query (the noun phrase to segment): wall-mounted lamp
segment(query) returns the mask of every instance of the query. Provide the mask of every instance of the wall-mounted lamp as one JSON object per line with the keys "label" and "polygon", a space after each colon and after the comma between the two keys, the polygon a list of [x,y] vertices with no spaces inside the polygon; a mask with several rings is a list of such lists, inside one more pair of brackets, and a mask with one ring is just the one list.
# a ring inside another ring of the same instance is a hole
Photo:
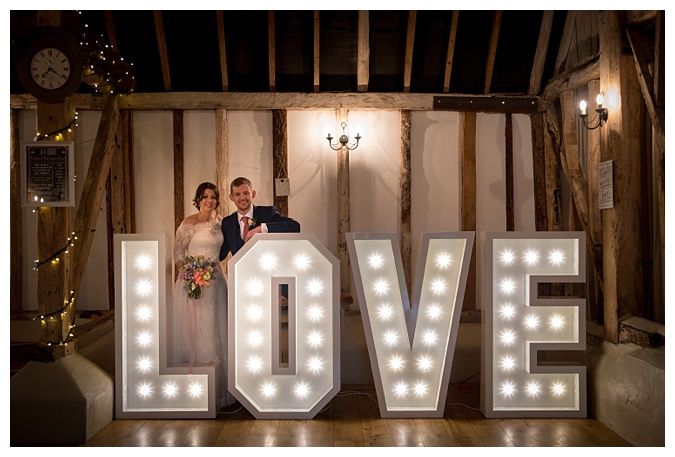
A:
{"label": "wall-mounted lamp", "polygon": [[587,103],[584,99],[580,103],[580,112],[579,117],[581,118],[584,125],[587,129],[592,130],[602,126],[604,122],[608,119],[608,109],[603,107],[604,95],[603,91],[597,95],[596,100],[597,106],[595,110],[597,114],[594,121],[594,125],[590,126],[587,120],[588,116],[587,109]]}
{"label": "wall-mounted lamp", "polygon": [[329,132],[327,138],[330,147],[334,150],[338,150],[344,147],[350,150],[354,150],[358,147],[361,137],[358,132],[355,138],[356,142],[349,145],[349,136],[345,132],[346,127],[346,123],[342,121],[341,125],[342,129],[342,134],[339,138],[337,143],[333,144],[332,142],[333,138]]}

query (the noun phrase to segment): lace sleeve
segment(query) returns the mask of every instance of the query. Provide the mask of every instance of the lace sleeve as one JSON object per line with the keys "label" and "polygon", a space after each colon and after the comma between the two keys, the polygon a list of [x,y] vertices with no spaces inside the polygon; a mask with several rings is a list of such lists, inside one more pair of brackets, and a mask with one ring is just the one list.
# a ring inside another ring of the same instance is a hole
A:
{"label": "lace sleeve", "polygon": [[187,252],[188,245],[193,235],[194,231],[194,226],[189,224],[181,224],[176,232],[174,248],[174,261],[183,260]]}

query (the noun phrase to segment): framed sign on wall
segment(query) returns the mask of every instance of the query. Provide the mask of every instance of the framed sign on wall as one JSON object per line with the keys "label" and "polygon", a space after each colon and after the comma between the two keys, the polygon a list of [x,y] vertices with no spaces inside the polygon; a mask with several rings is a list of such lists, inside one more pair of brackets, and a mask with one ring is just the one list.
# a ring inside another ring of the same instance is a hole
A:
{"label": "framed sign on wall", "polygon": [[22,207],[38,207],[42,206],[61,207],[75,206],[74,165],[74,142],[48,142],[21,142],[22,153],[21,158],[21,189]]}

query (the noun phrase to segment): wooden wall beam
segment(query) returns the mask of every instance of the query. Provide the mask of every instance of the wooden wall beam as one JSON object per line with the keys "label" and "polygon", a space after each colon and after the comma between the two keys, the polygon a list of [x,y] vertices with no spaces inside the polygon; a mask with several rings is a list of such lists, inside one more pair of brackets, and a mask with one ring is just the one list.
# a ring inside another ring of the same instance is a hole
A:
{"label": "wooden wall beam", "polygon": [[[9,199],[10,203],[9,223],[10,241],[10,248],[9,257],[14,265],[23,265],[22,232],[22,223],[21,188],[21,160],[22,162],[19,131],[18,110],[11,109],[10,114],[10,182],[9,189],[11,198]],[[17,313],[22,311],[22,285],[23,279],[22,268],[18,268],[9,275],[10,281],[10,313]]]}
{"label": "wooden wall beam", "polygon": [[[597,173],[598,166],[601,161],[601,132],[597,129],[587,131],[587,169],[588,191],[589,230],[595,249],[602,250],[602,220],[599,205]],[[591,95],[600,93],[600,84],[597,79],[588,83],[588,94]]]}
{"label": "wooden wall beam", "polygon": [[[476,231],[476,211],[477,205],[476,182],[476,122],[477,114],[473,112],[462,112],[461,117],[460,139],[461,155],[461,227],[461,231]],[[474,243],[467,279],[463,310],[476,310],[476,247]]]}
{"label": "wooden wall beam", "polygon": [[412,180],[411,157],[411,112],[407,110],[400,111],[400,175],[399,173],[400,211],[401,216],[400,223],[400,246],[405,279],[408,290],[412,290],[412,213],[412,205],[411,184]]}
{"label": "wooden wall beam", "polygon": [[599,54],[595,54],[579,62],[575,67],[568,70],[551,79],[548,83],[543,92],[543,97],[548,100],[557,100],[560,93],[565,90],[571,90],[576,89],[585,85],[591,80],[599,79]]}
{"label": "wooden wall beam", "polygon": [[[562,119],[562,147],[560,151],[560,159],[562,167],[570,187],[570,192],[576,207],[580,225],[586,233],[586,241],[590,252],[595,251],[595,243],[589,227],[589,204],[587,179],[583,172],[579,158],[577,104],[575,100],[573,91],[564,91],[561,95],[560,100]],[[597,271],[602,275],[602,263],[598,261],[601,256],[595,255]]]}
{"label": "wooden wall beam", "polygon": [[[74,319],[74,309],[73,302],[69,301],[71,286],[71,269],[75,256],[72,249],[68,254],[59,256],[58,262],[51,264],[44,264],[38,269],[37,290],[38,311],[42,315],[48,315],[64,309],[63,313],[54,314],[53,318],[45,319],[41,331],[39,342],[43,346],[49,343],[61,343],[65,341]],[[37,250],[38,260],[47,259],[67,246],[73,231],[74,211],[73,207],[38,207]],[[37,117],[38,132],[50,132],[59,131],[73,120],[75,115],[74,105],[67,99],[61,103],[46,103],[38,102]],[[59,352],[52,352],[53,357],[61,357],[73,347],[59,345]],[[74,134],[64,131],[64,141],[71,141]]]}
{"label": "wooden wall beam", "polygon": [[220,204],[216,211],[223,217],[230,214],[230,208],[229,210],[230,200],[228,199],[230,182],[228,173],[229,163],[227,141],[228,137],[227,130],[227,111],[219,108],[216,112],[216,184],[220,190]]}
{"label": "wooden wall beam", "polygon": [[[665,250],[665,104],[657,99],[657,85],[661,84],[656,77],[658,69],[653,62],[658,53],[650,46],[645,36],[633,27],[627,27],[627,37],[632,49],[639,83],[643,98],[654,129],[655,169],[655,178],[659,211],[661,239],[662,250]],[[650,67],[653,66],[654,76]],[[658,48],[658,43],[654,46]]]}
{"label": "wooden wall beam", "polygon": [[544,140],[544,123],[542,114],[536,113],[531,116],[532,155],[533,159],[533,183],[535,214],[535,231],[548,231],[548,205],[546,185],[546,156]]}
{"label": "wooden wall beam", "polygon": [[645,127],[643,120],[644,107],[633,55],[623,52],[628,46],[625,34],[625,11],[601,11],[599,24],[600,48],[600,77],[601,89],[607,95],[610,90],[616,91],[617,104],[611,107],[608,120],[602,128],[603,142],[603,160],[612,160],[614,173],[614,207],[603,211],[604,288],[605,338],[612,343],[619,342],[619,319],[628,314],[640,316],[643,296],[642,262],[640,240],[641,218],[643,214],[640,203],[642,182],[640,174],[643,149],[643,134]]}
{"label": "wooden wall beam", "polygon": [[117,139],[113,153],[109,176],[106,185],[107,232],[108,274],[108,303],[110,310],[115,307],[114,244],[114,235],[127,233],[125,207],[125,174],[123,145],[124,131],[125,126],[122,121],[122,113],[120,113],[120,121],[115,135]]}
{"label": "wooden wall beam", "polygon": [[121,145],[123,160],[124,186],[124,206],[125,228],[125,233],[136,233],[135,203],[135,184],[134,161],[133,136],[133,112],[130,110],[120,110],[120,123],[122,127]]}
{"label": "wooden wall beam", "polygon": [[273,155],[272,172],[274,180],[274,204],[280,213],[287,216],[289,215],[288,199],[288,195],[278,195],[276,183],[276,179],[288,179],[288,122],[286,110],[273,110],[273,135],[272,139],[273,149]]}
{"label": "wooden wall beam", "polygon": [[[349,149],[346,147],[341,147],[337,152],[337,194],[338,238],[337,242],[338,246],[338,258],[340,262],[340,271],[341,293],[343,297],[350,296],[350,285],[351,271],[346,239],[346,233],[350,232],[350,219],[351,215],[350,202],[349,160]],[[348,110],[336,110],[336,125],[340,125],[343,122],[348,123]]]}
{"label": "wooden wall beam", "polygon": [[73,265],[71,277],[71,286],[76,298],[85,272],[90,250],[96,230],[96,224],[110,171],[114,153],[117,148],[116,139],[120,117],[120,113],[117,107],[117,96],[112,95],[107,97],[106,107],[102,114],[91,157],[87,174],[82,189],[80,202],[75,220],[74,231],[78,239],[72,248]]}
{"label": "wooden wall beam", "polygon": [[514,164],[513,141],[513,128],[512,115],[506,112],[505,117],[505,194],[506,200],[505,204],[506,208],[506,231],[515,231],[515,218],[514,195]]}
{"label": "wooden wall beam", "polygon": [[184,186],[184,112],[181,110],[173,110],[173,147],[174,189],[174,234],[185,217],[184,210],[184,195],[185,191]]}
{"label": "wooden wall beam", "polygon": [[562,192],[560,172],[561,167],[560,162],[559,133],[557,129],[557,120],[553,118],[554,114],[552,110],[542,114],[542,120],[544,124],[544,148],[545,170],[546,196],[547,220],[547,231],[563,231],[562,206],[561,198]]}

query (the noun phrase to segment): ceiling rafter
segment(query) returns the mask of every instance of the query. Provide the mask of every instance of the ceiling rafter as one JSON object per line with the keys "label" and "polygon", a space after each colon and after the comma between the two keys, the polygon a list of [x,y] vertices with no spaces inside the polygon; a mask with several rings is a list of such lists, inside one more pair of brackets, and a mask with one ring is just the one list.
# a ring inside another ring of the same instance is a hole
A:
{"label": "ceiling rafter", "polygon": [[408,93],[410,90],[410,86],[412,70],[413,51],[415,34],[416,18],[416,11],[409,11],[406,39],[405,61],[404,68],[404,81],[403,92]]}
{"label": "ceiling rafter", "polygon": [[493,20],[490,41],[486,66],[485,78],[484,93],[489,94],[491,89],[494,66],[499,38],[499,31],[501,26],[502,12],[500,11],[494,11]]}
{"label": "ceiling rafter", "polygon": [[153,11],[154,21],[160,57],[164,87],[165,91],[171,91],[171,83],[168,51],[167,47],[162,11]]}
{"label": "ceiling rafter", "polygon": [[222,89],[225,93],[229,90],[226,47],[223,11],[220,10],[216,12],[218,38],[219,54],[219,58],[221,73]]}
{"label": "ceiling rafter", "polygon": [[445,68],[443,92],[448,93],[449,92],[453,63],[453,59],[455,48],[458,23],[459,15],[459,11],[454,10],[452,14],[452,19],[449,36],[448,43],[448,47],[447,51]]}

